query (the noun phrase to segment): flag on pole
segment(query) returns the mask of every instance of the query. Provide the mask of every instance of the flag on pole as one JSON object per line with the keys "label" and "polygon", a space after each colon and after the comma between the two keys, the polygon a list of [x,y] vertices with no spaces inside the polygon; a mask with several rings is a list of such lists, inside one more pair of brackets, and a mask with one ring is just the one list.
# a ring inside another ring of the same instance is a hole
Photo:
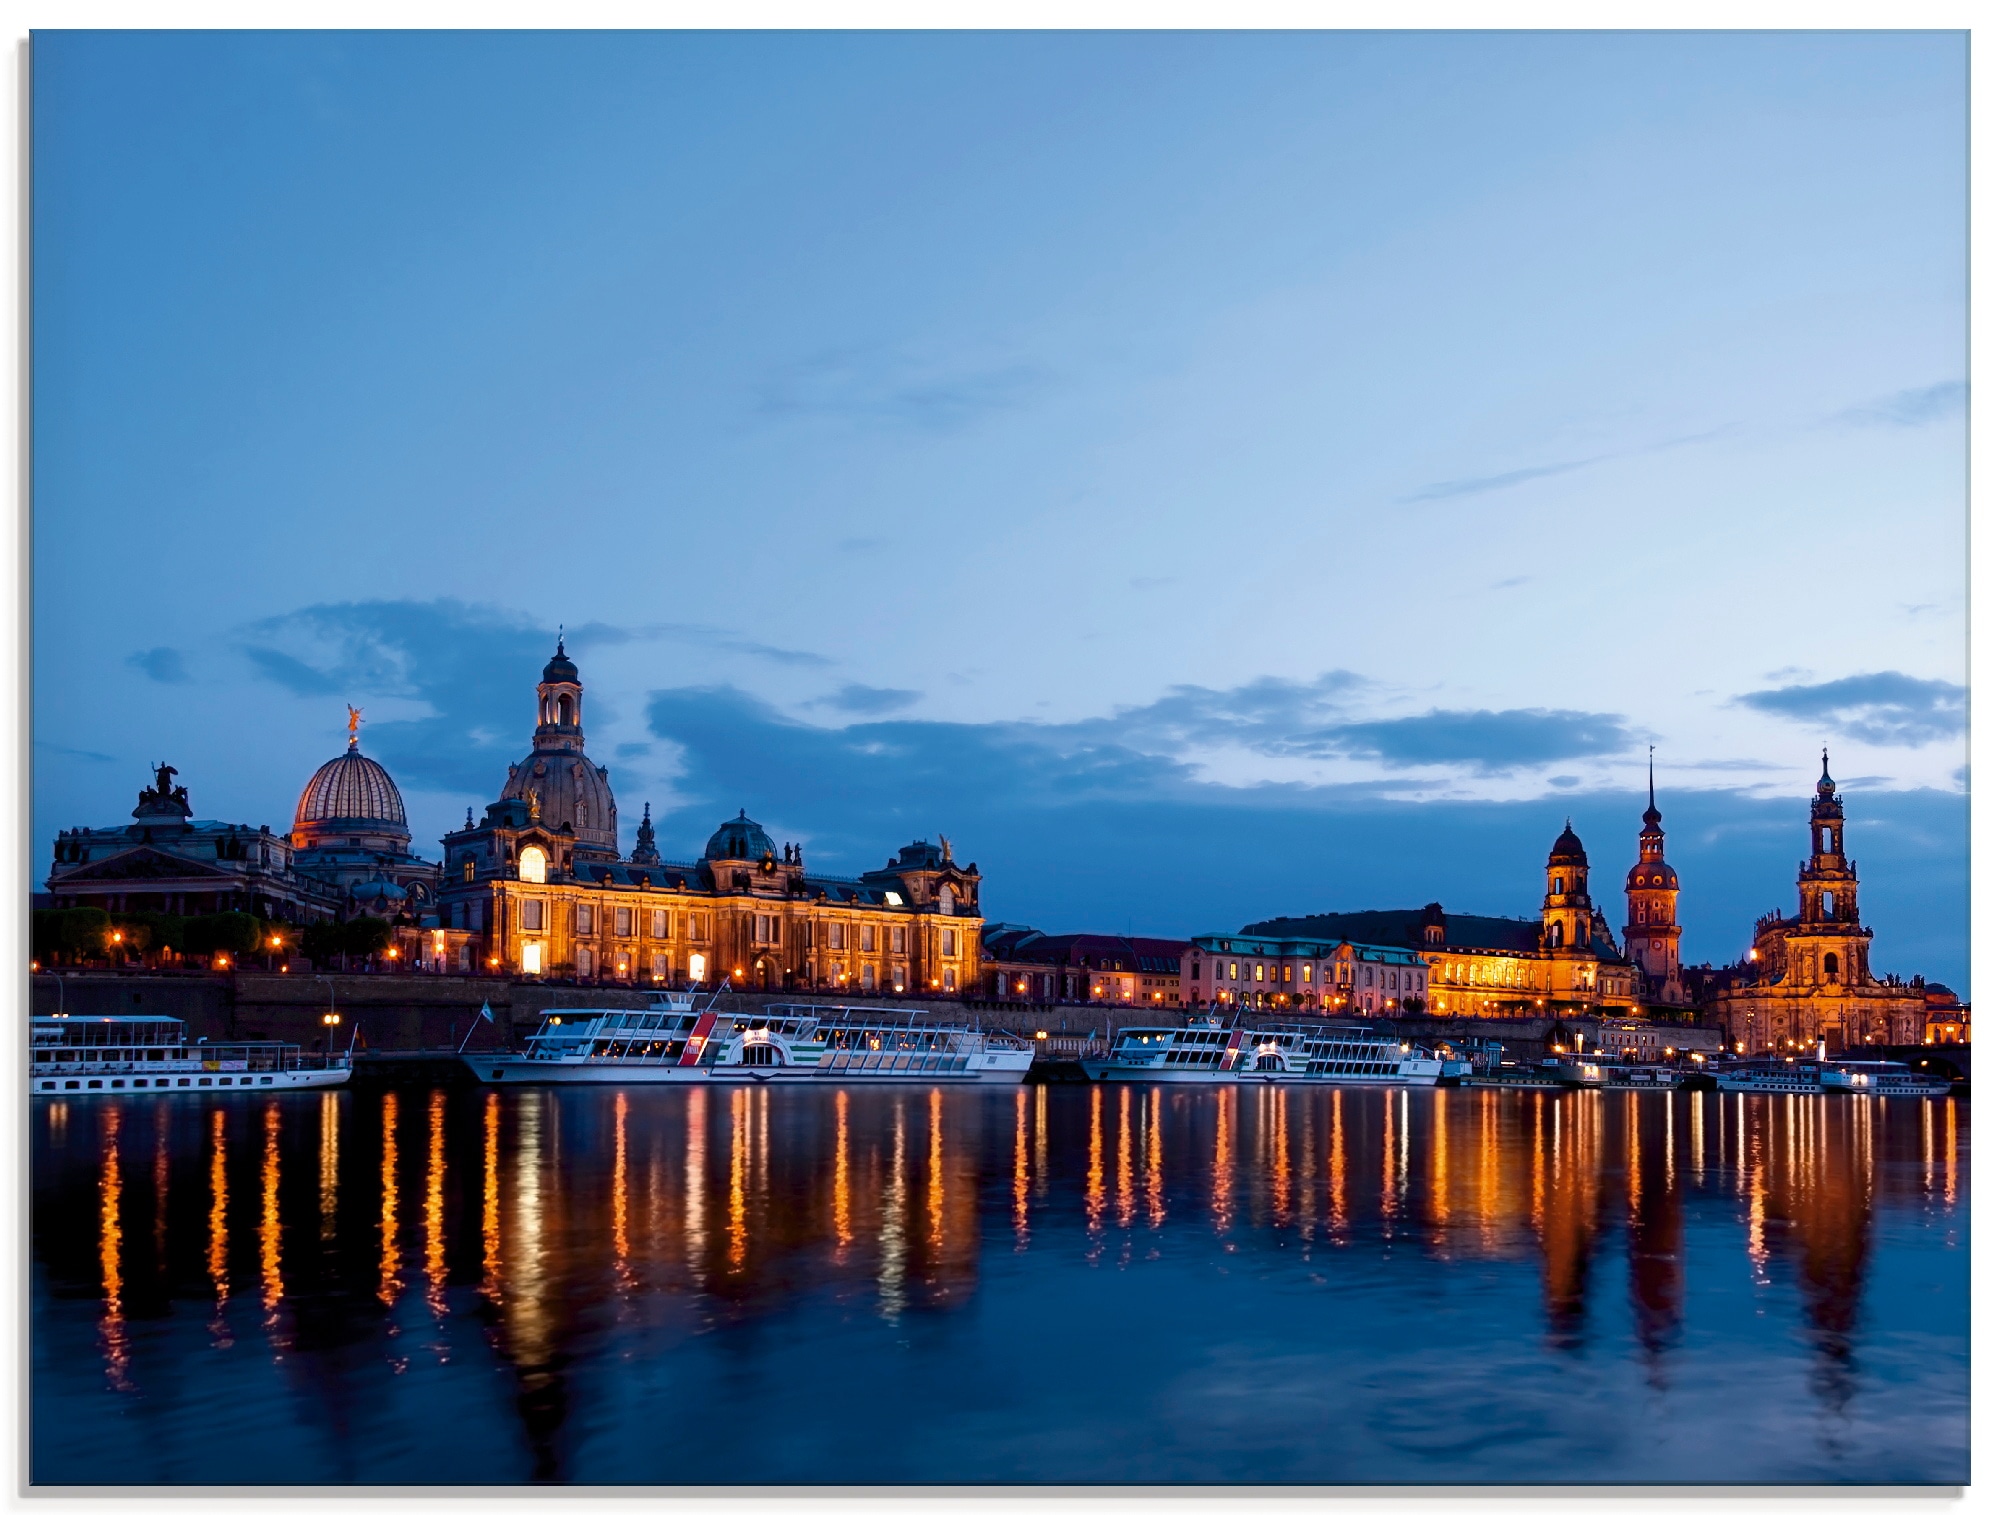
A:
{"label": "flag on pole", "polygon": [[490,1007],[490,1003],[483,1001],[480,1013],[481,1018],[490,1023],[494,1020],[493,1014]]}

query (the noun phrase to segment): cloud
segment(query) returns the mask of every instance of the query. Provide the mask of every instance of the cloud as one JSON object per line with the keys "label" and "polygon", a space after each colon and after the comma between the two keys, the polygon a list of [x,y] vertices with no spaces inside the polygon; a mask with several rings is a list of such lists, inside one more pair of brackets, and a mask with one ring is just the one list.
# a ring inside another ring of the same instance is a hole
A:
{"label": "cloud", "polygon": [[1397,500],[1399,504],[1420,503],[1509,488],[1525,482],[1575,471],[1605,460],[1608,454],[1550,464],[1523,468],[1497,474],[1433,483]]}
{"label": "cloud", "polygon": [[1355,723],[1326,732],[1323,738],[1330,749],[1377,758],[1390,768],[1441,764],[1465,766],[1490,774],[1630,750],[1636,737],[1623,718],[1614,715],[1564,710],[1520,709],[1515,710],[1432,711],[1422,715],[1391,720]]}
{"label": "cloud", "polygon": [[778,646],[747,638],[727,629],[702,623],[655,623],[629,628],[591,622],[570,632],[570,640],[579,647],[621,644],[644,640],[673,640],[752,657],[784,666],[803,667],[831,667],[834,660],[814,652]]}
{"label": "cloud", "polygon": [[1880,672],[1809,684],[1798,684],[1736,696],[1733,703],[1835,733],[1869,745],[1914,747],[1954,737],[1966,730],[1966,687],[1941,680],[1922,680],[1897,672]]}
{"label": "cloud", "polygon": [[[1171,754],[1138,750],[1137,735],[1284,710],[1270,680],[1259,693],[1187,690],[1168,698],[1168,718],[1147,707],[1099,720],[1065,723],[884,720],[831,729],[797,720],[732,687],[656,690],[646,704],[649,726],[683,754],[674,795],[620,792],[628,809],[651,797],[664,852],[695,853],[718,821],[744,806],[782,839],[804,839],[810,867],[843,873],[877,865],[902,841],[944,830],[960,858],[982,867],[984,913],[1053,930],[1131,930],[1172,934],[1233,929],[1240,921],[1334,909],[1409,908],[1437,898],[1451,911],[1530,916],[1539,905],[1542,861],[1568,813],[1596,861],[1615,877],[1634,855],[1643,794],[1574,790],[1555,800],[1477,803],[1441,798],[1387,805],[1428,792],[1418,783],[1221,785]],[[1730,961],[1741,953],[1756,917],[1789,897],[1809,792],[1769,800],[1722,790],[1661,790],[1672,856],[1682,876],[1686,960]],[[1887,970],[1963,978],[1968,949],[1965,795],[1925,791],[1868,796],[1866,857],[1877,960]]]}
{"label": "cloud", "polygon": [[875,687],[850,682],[834,693],[805,702],[812,707],[824,707],[855,715],[881,715],[905,708],[923,698],[918,691]]}
{"label": "cloud", "polygon": [[507,761],[533,728],[532,685],[552,650],[553,628],[493,607],[442,599],[433,601],[365,601],[315,605],[255,623],[238,634],[242,649],[260,675],[302,696],[360,700],[368,696],[414,701],[431,713],[411,718],[372,720],[364,730],[364,748],[387,763],[400,781],[417,789],[496,793]]}
{"label": "cloud", "polygon": [[957,430],[997,412],[1017,409],[1031,400],[1049,384],[1049,372],[1038,364],[1016,361],[979,365],[925,365],[885,349],[858,349],[824,354],[786,367],[765,380],[755,390],[759,411],[774,417],[820,416],[880,423],[936,433]]}
{"label": "cloud", "polygon": [[126,659],[127,664],[154,681],[167,684],[184,683],[190,681],[183,656],[177,649],[162,646],[133,653]]}
{"label": "cloud", "polygon": [[1969,400],[1969,385],[1964,381],[1946,381],[1927,386],[1905,389],[1841,411],[1831,418],[1832,424],[1848,427],[1886,427],[1905,428],[1923,425],[1963,413]]}
{"label": "cloud", "polygon": [[117,761],[113,756],[95,751],[70,747],[37,739],[32,744],[37,751],[70,760],[97,763],[111,763]]}

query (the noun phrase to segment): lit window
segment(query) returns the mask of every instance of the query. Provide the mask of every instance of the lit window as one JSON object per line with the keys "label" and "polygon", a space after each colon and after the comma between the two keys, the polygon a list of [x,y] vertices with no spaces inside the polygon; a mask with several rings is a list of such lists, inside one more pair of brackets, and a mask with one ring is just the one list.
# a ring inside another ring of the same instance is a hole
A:
{"label": "lit window", "polygon": [[522,881],[536,883],[546,883],[547,856],[540,847],[531,846],[522,849],[519,857],[518,868],[519,877]]}
{"label": "lit window", "polygon": [[522,972],[529,974],[539,974],[542,970],[542,945],[538,942],[529,942],[522,945]]}
{"label": "lit window", "polygon": [[700,953],[692,953],[689,958],[688,976],[691,981],[699,983],[705,981],[707,964],[705,955]]}

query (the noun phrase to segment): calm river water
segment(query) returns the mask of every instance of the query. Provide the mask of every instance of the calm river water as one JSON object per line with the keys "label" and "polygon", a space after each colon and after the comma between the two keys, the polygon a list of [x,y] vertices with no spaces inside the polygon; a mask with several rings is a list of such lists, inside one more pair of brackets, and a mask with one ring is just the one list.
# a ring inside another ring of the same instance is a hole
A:
{"label": "calm river water", "polygon": [[1961,1482],[1969,1476],[1968,1112],[1959,1102],[1656,1093],[1055,1087],[1008,1090],[661,1089],[457,1090],[39,1101],[33,1105],[32,1478],[37,1484],[1308,1482]]}

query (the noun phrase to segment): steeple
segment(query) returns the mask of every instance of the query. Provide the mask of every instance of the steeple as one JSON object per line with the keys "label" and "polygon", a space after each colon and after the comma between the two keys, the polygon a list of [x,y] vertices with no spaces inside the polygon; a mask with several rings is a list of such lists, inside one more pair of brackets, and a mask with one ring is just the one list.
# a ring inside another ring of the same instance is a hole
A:
{"label": "steeple", "polygon": [[656,864],[661,860],[656,845],[654,829],[650,817],[650,801],[644,805],[644,812],[638,829],[634,848],[630,856],[630,862],[646,865]]}
{"label": "steeple", "polygon": [[1649,745],[1648,754],[1648,806],[1641,819],[1649,830],[1657,830],[1661,817],[1656,805],[1654,785],[1654,748]]}

